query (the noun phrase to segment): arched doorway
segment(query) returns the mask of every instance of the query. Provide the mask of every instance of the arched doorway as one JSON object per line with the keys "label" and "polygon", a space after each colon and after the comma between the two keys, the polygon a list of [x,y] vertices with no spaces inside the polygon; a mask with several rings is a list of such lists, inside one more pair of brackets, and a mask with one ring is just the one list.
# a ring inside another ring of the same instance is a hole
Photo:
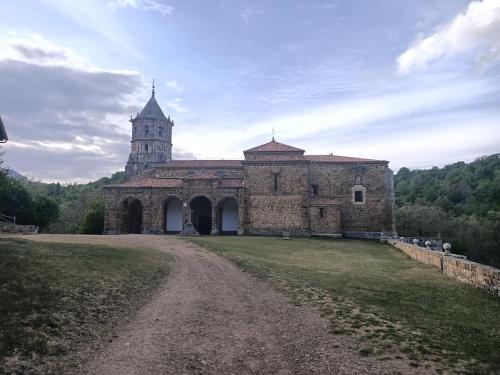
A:
{"label": "arched doorway", "polygon": [[198,196],[192,200],[190,205],[191,209],[191,218],[194,229],[201,235],[207,235],[211,234],[212,226],[212,207],[211,203],[209,199],[203,196]]}
{"label": "arched doorway", "polygon": [[142,213],[143,209],[141,201],[135,198],[131,197],[125,200],[122,205],[122,222],[121,233],[130,233],[128,234],[137,233],[142,233]]}
{"label": "arched doorway", "polygon": [[165,216],[165,233],[178,233],[182,231],[183,227],[183,212],[182,201],[177,198],[173,198],[165,202],[164,210]]}
{"label": "arched doorway", "polygon": [[221,204],[220,209],[220,225],[219,229],[221,234],[237,234],[239,226],[239,208],[237,200],[234,198],[229,198],[224,200]]}

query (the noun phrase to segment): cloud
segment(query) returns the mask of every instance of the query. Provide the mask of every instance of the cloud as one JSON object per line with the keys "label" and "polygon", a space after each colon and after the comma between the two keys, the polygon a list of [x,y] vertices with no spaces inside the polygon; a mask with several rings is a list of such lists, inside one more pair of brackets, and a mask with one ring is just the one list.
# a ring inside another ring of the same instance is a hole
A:
{"label": "cloud", "polygon": [[178,87],[178,82],[175,80],[171,80],[166,83],[166,86],[169,88],[174,89]]}
{"label": "cloud", "polygon": [[92,64],[73,50],[58,46],[38,34],[1,40],[0,45],[0,109],[11,141],[4,146],[6,163],[12,168],[32,177],[50,180],[71,181],[93,180],[123,168],[129,151],[130,125],[127,120],[130,115],[138,111],[149,95],[149,85],[140,73],[132,71],[102,69]]}
{"label": "cloud", "polygon": [[169,100],[166,102],[167,106],[167,108],[171,108],[172,109],[176,112],[182,114],[189,113],[189,109],[185,107],[182,103],[182,99],[180,98],[176,98],[172,100]]}
{"label": "cloud", "polygon": [[249,5],[249,2],[241,1],[219,1],[219,8],[224,12],[230,14],[239,16],[247,25],[254,18],[260,16],[264,13],[263,10],[252,5]]}
{"label": "cloud", "polygon": [[413,70],[424,68],[432,61],[444,57],[467,53],[473,53],[477,56],[476,61],[480,66],[485,67],[500,62],[500,0],[471,1],[464,13],[457,15],[450,23],[443,26],[435,33],[415,43],[397,58],[398,70],[402,73],[408,73]]}
{"label": "cloud", "polygon": [[131,7],[132,8],[158,12],[164,16],[168,16],[172,13],[174,8],[161,2],[153,0],[112,0],[108,2],[108,6],[112,9],[121,8]]}
{"label": "cloud", "polygon": [[73,23],[99,35],[107,40],[106,48],[111,49],[115,55],[125,55],[128,57],[133,57],[139,61],[143,61],[144,57],[137,47],[129,36],[128,30],[118,18],[114,16],[110,8],[103,7],[103,0],[72,1],[50,0],[41,0],[61,14],[70,19]]}
{"label": "cloud", "polygon": [[[374,138],[392,136],[394,129],[402,129],[403,133],[412,130],[415,134],[430,134],[423,124],[434,130],[459,121],[465,123],[460,112],[472,104],[478,104],[486,100],[493,100],[500,95],[498,88],[484,80],[461,82],[408,92],[394,92],[390,94],[345,100],[288,113],[261,121],[251,122],[238,126],[215,124],[210,123],[191,128],[187,123],[176,129],[175,144],[185,149],[195,150],[202,157],[221,157],[242,158],[242,150],[270,141],[273,128],[279,141],[306,148],[309,153],[318,153],[339,152],[338,147],[343,147],[342,152],[356,156],[376,157],[366,152],[367,148],[357,148],[361,141],[365,145],[373,144],[382,154],[387,150]],[[485,132],[479,128],[475,130],[484,142],[491,134],[491,122]],[[427,120],[439,113],[448,113],[449,117],[431,122]],[[398,139],[405,139],[405,143],[416,138],[412,135],[402,134]],[[469,119],[466,125],[473,127],[474,119]],[[495,113],[491,116],[498,121],[500,113]],[[220,143],[220,137],[222,133],[227,141]],[[194,131],[204,137],[193,137]],[[405,127],[411,118],[416,120]],[[452,126],[447,130],[455,133]],[[448,147],[455,147],[451,142]]]}
{"label": "cloud", "polygon": [[4,38],[3,42],[0,43],[0,60],[14,60],[20,62],[32,63],[41,66],[65,66],[69,68],[89,70],[96,69],[92,65],[71,50],[54,44],[38,34],[32,34],[21,37],[17,35],[13,35]]}

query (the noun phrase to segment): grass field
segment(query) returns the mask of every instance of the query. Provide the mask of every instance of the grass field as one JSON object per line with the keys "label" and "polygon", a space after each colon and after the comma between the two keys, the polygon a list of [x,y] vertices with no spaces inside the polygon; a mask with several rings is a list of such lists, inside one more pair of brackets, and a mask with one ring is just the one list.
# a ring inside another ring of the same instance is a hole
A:
{"label": "grass field", "polygon": [[151,250],[118,249],[102,246],[37,243],[24,240],[0,239],[0,373],[25,374],[59,373],[71,367],[79,367],[85,354],[113,339],[115,326],[125,318],[131,316],[150,296],[153,289],[168,275],[170,259],[163,253]]}
{"label": "grass field", "polygon": [[234,262],[240,267],[269,281],[288,294],[296,304],[314,304],[331,322],[331,329],[334,334],[356,336],[361,340],[360,354],[376,356],[382,360],[392,358],[407,358],[412,366],[423,366],[441,372],[487,373],[500,371],[500,298],[490,295],[483,291],[443,276],[435,269],[410,259],[403,253],[390,246],[371,241],[314,239],[299,239],[285,240],[278,238],[246,237],[202,237],[190,239],[195,243],[219,254]]}

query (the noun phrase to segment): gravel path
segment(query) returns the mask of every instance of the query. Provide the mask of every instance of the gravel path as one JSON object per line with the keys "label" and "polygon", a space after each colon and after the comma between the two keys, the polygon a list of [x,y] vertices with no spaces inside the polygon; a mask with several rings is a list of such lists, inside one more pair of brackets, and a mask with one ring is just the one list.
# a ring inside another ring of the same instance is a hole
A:
{"label": "gravel path", "polygon": [[317,311],[308,307],[291,305],[284,295],[272,289],[265,283],[240,270],[229,262],[180,238],[172,236],[132,235],[110,236],[50,235],[38,235],[27,238],[36,241],[104,244],[120,246],[155,248],[172,254],[175,259],[174,271],[166,283],[161,286],[152,301],[141,309],[134,320],[119,329],[117,338],[86,365],[87,374],[176,374],[372,374],[421,373],[425,369],[408,367],[404,361],[385,362],[359,355],[359,347],[353,338],[328,334],[328,321],[320,317]]}

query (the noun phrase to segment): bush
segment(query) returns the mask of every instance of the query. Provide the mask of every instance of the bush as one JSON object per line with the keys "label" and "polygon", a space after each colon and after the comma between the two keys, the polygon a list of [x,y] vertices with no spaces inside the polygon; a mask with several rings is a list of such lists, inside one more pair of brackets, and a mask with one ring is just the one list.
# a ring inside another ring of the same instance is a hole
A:
{"label": "bush", "polygon": [[97,200],[90,205],[87,209],[85,213],[84,219],[80,228],[80,233],[87,234],[102,234],[104,229],[104,204],[102,200]]}

